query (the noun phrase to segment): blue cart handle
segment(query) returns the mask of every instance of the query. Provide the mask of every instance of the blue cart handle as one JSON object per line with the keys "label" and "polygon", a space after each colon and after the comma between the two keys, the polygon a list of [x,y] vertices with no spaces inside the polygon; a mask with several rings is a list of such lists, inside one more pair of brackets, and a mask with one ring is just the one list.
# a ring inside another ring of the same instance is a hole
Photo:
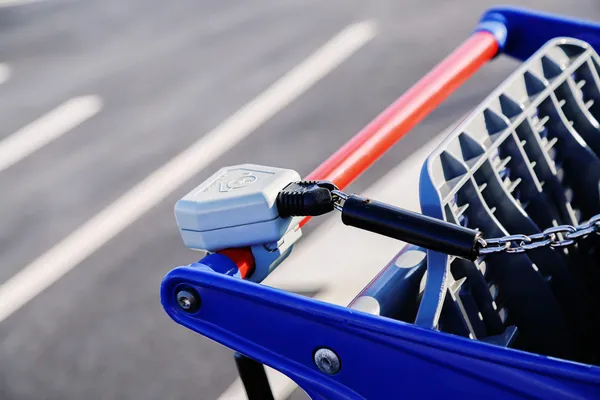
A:
{"label": "blue cart handle", "polygon": [[490,9],[484,13],[475,31],[486,31],[494,34],[498,43],[499,54],[504,54],[522,61],[526,60],[547,42],[552,39],[559,37],[568,37],[582,40],[593,46],[596,51],[600,52],[600,24],[590,21],[566,17],[515,7],[499,7]]}

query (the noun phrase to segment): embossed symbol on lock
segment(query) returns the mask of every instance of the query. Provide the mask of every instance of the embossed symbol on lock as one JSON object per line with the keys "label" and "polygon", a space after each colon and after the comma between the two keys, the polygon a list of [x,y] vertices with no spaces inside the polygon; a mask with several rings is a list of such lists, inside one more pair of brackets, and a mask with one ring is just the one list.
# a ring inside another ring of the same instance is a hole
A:
{"label": "embossed symbol on lock", "polygon": [[225,184],[222,181],[220,184],[219,191],[224,192],[228,192],[232,190],[238,189],[252,184],[258,180],[258,177],[249,172],[243,174],[243,176],[232,180]]}

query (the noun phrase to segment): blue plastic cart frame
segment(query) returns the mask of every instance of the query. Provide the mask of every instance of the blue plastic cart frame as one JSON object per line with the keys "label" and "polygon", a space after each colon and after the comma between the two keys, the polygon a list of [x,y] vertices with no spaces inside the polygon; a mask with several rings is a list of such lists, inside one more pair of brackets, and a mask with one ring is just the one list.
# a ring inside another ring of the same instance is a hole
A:
{"label": "blue plastic cart frame", "polygon": [[[161,289],[161,298],[164,309],[178,323],[250,358],[280,371],[292,379],[314,399],[456,398],[579,398],[583,399],[600,398],[600,368],[512,349],[436,331],[419,323],[411,324],[325,303],[234,277],[239,265],[224,254],[211,254],[197,263],[172,270],[164,279]],[[565,18],[516,8],[494,8],[484,13],[473,35],[493,35],[497,52],[524,61],[551,39],[564,36],[585,41],[598,51],[600,47],[600,24]],[[330,349],[341,359],[341,367],[336,374],[324,374],[314,363],[314,352],[322,348]],[[186,312],[178,304],[176,296],[183,289],[195,292],[201,303],[194,312]],[[429,251],[426,256],[429,263],[445,264],[447,255]],[[429,195],[426,190],[420,194],[422,200]],[[425,297],[420,307],[428,307]]]}

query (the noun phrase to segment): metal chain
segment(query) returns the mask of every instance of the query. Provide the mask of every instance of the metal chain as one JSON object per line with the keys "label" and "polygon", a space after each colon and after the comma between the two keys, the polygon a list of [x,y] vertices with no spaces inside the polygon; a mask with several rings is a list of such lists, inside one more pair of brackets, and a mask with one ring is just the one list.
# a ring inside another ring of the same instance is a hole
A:
{"label": "metal chain", "polygon": [[333,200],[333,204],[335,209],[341,212],[343,209],[344,202],[350,197],[345,193],[341,191],[336,189],[331,191]]}
{"label": "metal chain", "polygon": [[540,233],[529,235],[518,234],[505,236],[501,238],[479,239],[479,245],[478,254],[482,255],[500,252],[511,253],[522,253],[534,249],[544,247],[550,247],[561,248],[575,244],[577,240],[581,239],[593,233],[600,234],[600,213],[592,218],[587,222],[577,226],[567,225],[562,225],[549,228]]}

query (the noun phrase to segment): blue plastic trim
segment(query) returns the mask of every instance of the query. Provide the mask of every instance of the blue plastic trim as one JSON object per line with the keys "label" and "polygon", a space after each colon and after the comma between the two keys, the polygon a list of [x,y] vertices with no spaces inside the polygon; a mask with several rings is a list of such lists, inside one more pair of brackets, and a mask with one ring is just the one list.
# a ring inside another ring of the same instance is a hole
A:
{"label": "blue plastic trim", "polygon": [[[161,301],[166,312],[178,323],[190,329],[286,374],[316,399],[359,399],[426,398],[476,398],[499,399],[522,398],[598,398],[600,394],[600,368],[521,352],[459,337],[325,303],[265,286],[216,273],[210,268],[200,263],[193,266],[175,268],[165,278],[161,287]],[[313,352],[320,347],[329,347],[339,355],[342,365],[340,372],[334,375],[324,375],[313,364]],[[201,307],[194,313],[187,313],[178,307],[176,300],[177,290],[191,286],[201,297]],[[214,260],[206,260],[214,265]]]}
{"label": "blue plastic trim", "polygon": [[481,21],[475,30],[475,32],[482,31],[486,31],[492,33],[496,38],[498,45],[499,50],[497,55],[501,53],[505,47],[507,38],[507,28],[503,18],[499,21]]}
{"label": "blue plastic trim", "polygon": [[500,52],[522,61],[526,60],[548,41],[558,37],[570,37],[585,41],[592,45],[596,51],[600,51],[600,24],[595,22],[572,18],[515,7],[496,7],[488,10],[481,18],[476,31],[488,31],[495,35],[498,40]]}
{"label": "blue plastic trim", "polygon": [[[230,258],[226,256],[221,254],[215,253],[208,256],[201,260],[203,265],[208,267],[215,271],[215,272],[230,276],[237,278],[241,278],[240,272],[236,264]],[[200,262],[190,265],[193,266],[199,266]]]}
{"label": "blue plastic trim", "polygon": [[[419,246],[407,245],[357,296],[350,304],[349,307],[372,314],[412,323],[414,321],[417,309],[415,301],[419,294],[421,282],[427,268],[427,251]],[[367,302],[363,307],[360,302]]]}
{"label": "blue plastic trim", "polygon": [[430,177],[429,165],[426,161],[421,168],[419,183],[419,197],[421,209],[423,214],[440,219],[445,219],[442,207],[442,200],[440,195]]}

